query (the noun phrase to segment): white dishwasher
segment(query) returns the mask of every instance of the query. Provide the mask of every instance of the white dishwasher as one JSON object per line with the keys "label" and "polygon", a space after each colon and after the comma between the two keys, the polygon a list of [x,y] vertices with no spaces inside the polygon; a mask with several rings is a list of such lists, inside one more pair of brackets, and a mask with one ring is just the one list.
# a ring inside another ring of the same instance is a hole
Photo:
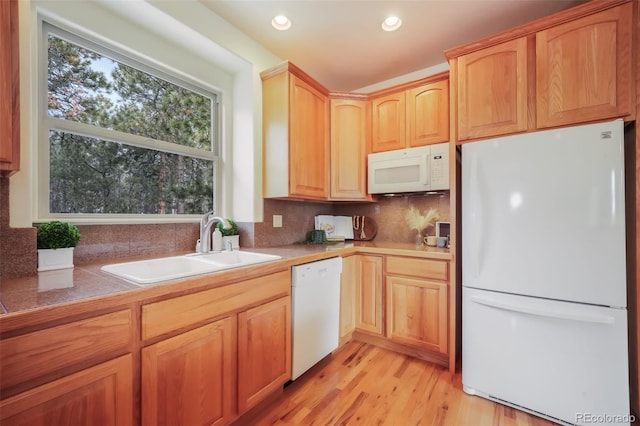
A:
{"label": "white dishwasher", "polygon": [[292,267],[292,327],[293,331],[292,380],[296,379],[319,361],[338,347],[339,337],[340,285],[340,279],[342,268],[342,257],[335,257]]}

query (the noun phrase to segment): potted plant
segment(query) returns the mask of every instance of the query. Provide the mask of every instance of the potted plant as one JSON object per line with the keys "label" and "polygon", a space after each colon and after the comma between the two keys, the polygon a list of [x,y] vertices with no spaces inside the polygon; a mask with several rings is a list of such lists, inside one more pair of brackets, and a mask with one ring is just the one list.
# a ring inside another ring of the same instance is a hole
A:
{"label": "potted plant", "polygon": [[53,221],[39,225],[37,232],[38,264],[38,271],[43,271],[70,268],[74,268],[73,259],[73,251],[81,236],[76,226],[65,222]]}
{"label": "potted plant", "polygon": [[227,241],[231,241],[233,249],[239,249],[239,234],[240,234],[238,225],[231,219],[226,219],[232,227],[228,229],[224,229],[222,223],[217,223],[217,228],[221,231],[223,238],[222,236],[223,249],[226,249],[227,245]]}

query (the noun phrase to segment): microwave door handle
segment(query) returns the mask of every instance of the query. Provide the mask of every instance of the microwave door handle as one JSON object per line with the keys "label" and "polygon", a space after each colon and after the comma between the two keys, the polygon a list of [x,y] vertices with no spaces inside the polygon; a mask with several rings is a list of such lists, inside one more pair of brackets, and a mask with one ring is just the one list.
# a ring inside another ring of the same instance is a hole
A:
{"label": "microwave door handle", "polygon": [[422,181],[424,185],[426,190],[430,190],[430,183],[429,179],[430,175],[429,171],[431,166],[431,157],[429,154],[426,158],[426,167],[421,170],[421,172],[424,176]]}

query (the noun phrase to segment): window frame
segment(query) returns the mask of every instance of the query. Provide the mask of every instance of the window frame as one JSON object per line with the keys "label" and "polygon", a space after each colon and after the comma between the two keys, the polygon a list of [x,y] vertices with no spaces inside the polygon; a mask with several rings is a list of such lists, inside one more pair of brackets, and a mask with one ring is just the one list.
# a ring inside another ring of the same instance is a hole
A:
{"label": "window frame", "polygon": [[[39,83],[38,98],[38,127],[36,149],[37,163],[35,200],[37,223],[52,220],[63,220],[76,223],[89,224],[144,223],[173,223],[196,222],[200,220],[202,214],[114,214],[92,213],[51,213],[50,208],[50,181],[49,134],[52,130],[77,134],[132,146],[212,161],[213,165],[213,183],[212,202],[214,212],[220,212],[221,206],[219,201],[224,179],[222,172],[220,151],[222,147],[223,123],[221,108],[223,94],[219,91],[193,79],[150,64],[139,56],[102,42],[97,42],[95,38],[80,31],[71,32],[62,25],[39,18],[38,79]],[[100,127],[89,124],[48,116],[48,38],[50,34],[99,54],[211,99],[211,151],[186,146]]]}

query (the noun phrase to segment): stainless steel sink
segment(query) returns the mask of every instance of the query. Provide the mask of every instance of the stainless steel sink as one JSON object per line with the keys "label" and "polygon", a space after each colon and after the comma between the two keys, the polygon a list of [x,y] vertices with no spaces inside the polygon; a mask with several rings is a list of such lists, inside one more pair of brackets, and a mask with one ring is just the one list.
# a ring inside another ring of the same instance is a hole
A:
{"label": "stainless steel sink", "polygon": [[281,259],[281,256],[242,251],[232,251],[206,254],[194,254],[137,261],[106,265],[100,268],[104,271],[129,281],[137,285],[149,285],[165,281],[213,272]]}

